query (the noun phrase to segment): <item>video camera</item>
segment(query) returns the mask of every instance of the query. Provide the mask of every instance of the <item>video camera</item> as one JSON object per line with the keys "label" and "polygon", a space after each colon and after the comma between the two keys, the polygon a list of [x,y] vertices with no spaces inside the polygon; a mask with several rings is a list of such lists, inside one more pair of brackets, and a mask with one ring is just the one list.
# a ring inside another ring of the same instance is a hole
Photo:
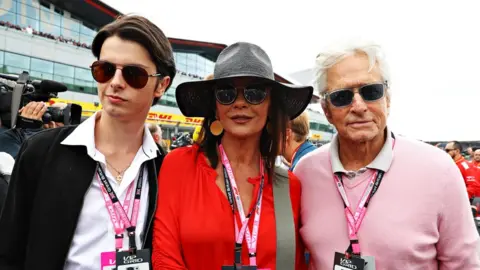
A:
{"label": "video camera", "polygon": [[80,123],[82,107],[76,104],[69,104],[64,108],[48,107],[46,112],[42,118],[43,122],[36,120],[28,119],[18,116],[18,110],[32,101],[43,102],[47,102],[52,98],[58,97],[58,92],[63,92],[67,91],[67,87],[61,83],[49,80],[30,80],[28,72],[24,71],[19,75],[0,74],[0,118],[2,125],[11,128],[40,128],[43,123],[47,123],[51,121],[63,123],[65,125],[72,125]]}

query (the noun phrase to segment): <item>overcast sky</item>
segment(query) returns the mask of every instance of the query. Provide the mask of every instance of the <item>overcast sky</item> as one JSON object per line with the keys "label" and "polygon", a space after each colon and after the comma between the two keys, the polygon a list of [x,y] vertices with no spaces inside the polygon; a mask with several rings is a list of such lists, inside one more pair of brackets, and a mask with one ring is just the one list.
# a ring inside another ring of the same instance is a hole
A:
{"label": "overcast sky", "polygon": [[361,37],[373,40],[384,48],[392,75],[393,98],[389,124],[396,133],[423,140],[480,140],[480,116],[478,105],[480,98],[480,1],[422,1],[364,0],[360,1],[330,0],[297,0],[293,1],[275,0],[246,0],[236,1],[214,0],[177,0],[173,1],[151,0],[102,0],[123,13],[135,13],[146,16],[154,22],[170,37],[230,44],[237,41],[248,41],[261,46],[271,57],[275,71],[281,75],[287,75],[313,66],[315,57],[323,47],[340,39]]}

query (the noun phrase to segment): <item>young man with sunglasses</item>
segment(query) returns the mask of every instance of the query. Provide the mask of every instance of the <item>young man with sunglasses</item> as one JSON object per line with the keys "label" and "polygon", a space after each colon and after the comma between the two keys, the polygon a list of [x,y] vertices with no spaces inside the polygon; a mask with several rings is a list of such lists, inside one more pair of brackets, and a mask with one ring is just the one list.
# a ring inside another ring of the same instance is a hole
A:
{"label": "young man with sunglasses", "polygon": [[157,175],[164,156],[154,141],[145,123],[151,105],[156,103],[170,85],[176,73],[172,49],[168,39],[159,28],[145,18],[138,16],[125,16],[102,28],[93,41],[92,52],[97,59],[91,67],[93,77],[98,83],[98,95],[103,109],[77,126],[46,130],[29,138],[20,149],[12,175],[3,213],[0,220],[0,269],[45,269],[88,270],[109,269],[141,261],[148,267],[152,240],[152,228],[153,214],[157,205]]}
{"label": "young man with sunglasses", "polygon": [[311,153],[300,161],[294,171],[302,183],[302,236],[312,257],[312,262],[316,269],[380,269],[396,270],[405,269],[436,269],[449,270],[460,269],[467,270],[480,269],[478,250],[479,237],[472,218],[466,190],[459,171],[448,156],[439,149],[418,141],[395,135],[387,126],[390,104],[389,73],[380,47],[374,44],[354,43],[344,47],[339,46],[318,55],[317,60],[316,85],[321,94],[322,106],[328,121],[336,127],[338,133],[330,143]]}

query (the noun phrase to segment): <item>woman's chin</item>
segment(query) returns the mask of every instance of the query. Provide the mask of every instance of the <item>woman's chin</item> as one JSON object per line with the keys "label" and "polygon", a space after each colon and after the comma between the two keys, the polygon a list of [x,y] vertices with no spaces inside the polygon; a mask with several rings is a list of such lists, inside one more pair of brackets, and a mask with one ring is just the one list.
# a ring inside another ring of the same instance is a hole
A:
{"label": "woman's chin", "polygon": [[228,131],[225,131],[225,133],[227,133],[232,137],[240,139],[254,138],[261,135],[261,130],[259,131],[252,131],[252,129],[247,127],[235,127]]}

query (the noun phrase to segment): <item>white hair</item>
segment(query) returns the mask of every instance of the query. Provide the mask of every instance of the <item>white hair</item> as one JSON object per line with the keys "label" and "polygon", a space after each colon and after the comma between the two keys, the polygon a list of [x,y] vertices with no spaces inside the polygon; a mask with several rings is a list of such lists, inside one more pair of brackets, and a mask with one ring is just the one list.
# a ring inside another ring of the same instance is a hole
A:
{"label": "white hair", "polygon": [[383,82],[387,82],[390,86],[390,76],[389,71],[382,48],[378,45],[372,42],[357,39],[352,41],[345,42],[342,44],[335,44],[335,46],[330,47],[317,55],[315,63],[314,78],[314,84],[316,89],[321,96],[327,89],[327,73],[328,69],[347,57],[353,55],[360,53],[364,53],[368,57],[370,64],[370,72],[376,64],[381,73]]}

